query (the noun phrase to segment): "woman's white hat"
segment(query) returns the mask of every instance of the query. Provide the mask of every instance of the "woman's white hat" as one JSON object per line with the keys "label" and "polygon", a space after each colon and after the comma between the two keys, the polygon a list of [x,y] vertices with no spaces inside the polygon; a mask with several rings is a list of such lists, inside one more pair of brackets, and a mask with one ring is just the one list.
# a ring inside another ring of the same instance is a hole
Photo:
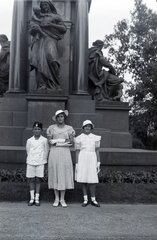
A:
{"label": "woman's white hat", "polygon": [[82,125],[82,128],[87,125],[89,124],[93,127],[91,128],[94,128],[94,124],[90,121],[92,120],[85,120]]}
{"label": "woman's white hat", "polygon": [[64,113],[67,117],[68,115],[68,110],[58,110],[58,112],[57,110],[55,114],[52,118],[55,122],[56,120],[57,115],[62,114],[60,113]]}

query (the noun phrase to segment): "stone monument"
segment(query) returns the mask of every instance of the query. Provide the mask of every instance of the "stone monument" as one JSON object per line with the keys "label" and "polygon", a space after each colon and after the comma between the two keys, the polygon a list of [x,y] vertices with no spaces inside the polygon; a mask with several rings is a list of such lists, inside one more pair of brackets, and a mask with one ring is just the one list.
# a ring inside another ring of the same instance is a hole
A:
{"label": "stone monument", "polygon": [[[110,94],[107,92],[107,98],[102,97],[104,101],[100,101],[91,95],[89,87],[89,71],[90,73],[88,42],[88,14],[90,10],[91,0],[33,0],[21,1],[15,0],[14,3],[11,44],[10,57],[10,63],[9,86],[8,90],[0,100],[0,134],[5,137],[0,139],[0,145],[1,147],[0,156],[3,161],[0,165],[8,165],[25,166],[25,145],[26,141],[32,134],[32,122],[39,121],[43,123],[43,136],[46,129],[51,123],[53,114],[59,109],[68,109],[69,115],[67,124],[71,125],[76,131],[76,136],[80,133],[83,120],[90,119],[95,125],[95,133],[102,136],[101,149],[101,153],[102,159],[107,160],[114,153],[115,149],[123,149],[127,150],[132,148],[132,138],[129,132],[129,128],[128,113],[130,109],[128,103],[119,101],[121,96],[122,79],[115,79],[116,83]],[[48,69],[50,74],[45,75],[45,69]],[[125,159],[127,155],[122,153],[122,158]],[[110,68],[112,76],[115,73]],[[106,82],[103,77],[104,87]],[[44,67],[44,71],[40,70]],[[108,79],[106,86],[108,87]],[[52,55],[49,46],[52,50]],[[44,65],[47,61],[47,66]]]}

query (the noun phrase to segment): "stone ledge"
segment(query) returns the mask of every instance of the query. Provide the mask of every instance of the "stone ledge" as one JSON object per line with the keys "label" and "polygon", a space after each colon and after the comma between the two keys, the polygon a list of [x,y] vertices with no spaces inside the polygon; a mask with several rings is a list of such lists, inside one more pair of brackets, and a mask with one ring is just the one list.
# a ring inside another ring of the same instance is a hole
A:
{"label": "stone ledge", "polygon": [[58,101],[67,101],[68,97],[68,96],[56,94],[57,95],[53,94],[54,95],[50,94],[52,95],[44,94],[28,94],[26,95],[25,96],[26,100],[33,101],[55,101],[53,100]]}
{"label": "stone ledge", "polygon": [[105,101],[103,102],[96,102],[96,109],[99,110],[103,110],[101,109],[106,110],[104,109],[109,110],[125,110],[129,111],[131,109],[128,102],[124,102],[110,101]]}
{"label": "stone ledge", "polygon": [[[152,151],[137,149],[129,149],[107,148],[100,148],[100,152],[101,162],[102,169],[115,170],[126,170],[124,171],[133,170],[135,171],[140,170],[157,170],[157,151]],[[26,165],[26,152],[25,147],[19,146],[21,147],[15,146],[0,146],[0,169],[4,168],[9,169],[18,169]],[[71,147],[71,151],[73,162],[74,164],[75,162],[75,149]]]}

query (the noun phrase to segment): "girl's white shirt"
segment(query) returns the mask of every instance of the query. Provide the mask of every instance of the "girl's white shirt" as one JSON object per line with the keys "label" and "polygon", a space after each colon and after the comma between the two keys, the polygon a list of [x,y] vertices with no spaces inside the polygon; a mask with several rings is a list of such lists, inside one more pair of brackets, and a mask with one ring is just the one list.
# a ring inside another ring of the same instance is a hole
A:
{"label": "girl's white shirt", "polygon": [[46,138],[41,135],[39,138],[40,139],[35,139],[35,137],[34,136],[28,139],[26,144],[26,148],[27,156],[26,163],[32,165],[39,165],[47,163],[48,154],[49,150],[49,147],[47,138]]}
{"label": "girl's white shirt", "polygon": [[95,151],[95,149],[100,147],[101,136],[90,133],[91,134],[87,135],[83,133],[82,134],[75,138],[74,141],[75,145],[75,149],[79,149],[81,151],[85,150],[88,151]]}

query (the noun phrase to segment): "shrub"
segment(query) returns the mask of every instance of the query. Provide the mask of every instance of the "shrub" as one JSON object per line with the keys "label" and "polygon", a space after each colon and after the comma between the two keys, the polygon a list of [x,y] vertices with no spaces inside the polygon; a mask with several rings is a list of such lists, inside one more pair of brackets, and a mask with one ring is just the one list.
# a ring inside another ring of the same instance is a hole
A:
{"label": "shrub", "polygon": [[[132,172],[126,171],[128,172],[117,171],[113,171],[101,170],[98,175],[99,179],[99,182],[104,183],[130,183],[134,184],[141,183],[145,184],[147,183],[156,184],[157,182],[157,172],[153,171],[152,172],[144,171]],[[6,170],[0,170],[0,182],[25,182],[27,181],[26,174],[24,170],[21,169],[17,171],[16,170],[12,171]],[[44,178],[42,178],[42,182],[47,182],[48,180],[48,172],[49,171],[45,170]]]}
{"label": "shrub", "polygon": [[140,183],[145,183],[143,184],[149,183],[156,184],[157,182],[157,172],[153,171],[152,172],[144,171],[132,172],[126,171],[128,172],[114,171],[109,171],[102,170],[99,174],[99,181],[105,183],[133,183],[131,184]]}

